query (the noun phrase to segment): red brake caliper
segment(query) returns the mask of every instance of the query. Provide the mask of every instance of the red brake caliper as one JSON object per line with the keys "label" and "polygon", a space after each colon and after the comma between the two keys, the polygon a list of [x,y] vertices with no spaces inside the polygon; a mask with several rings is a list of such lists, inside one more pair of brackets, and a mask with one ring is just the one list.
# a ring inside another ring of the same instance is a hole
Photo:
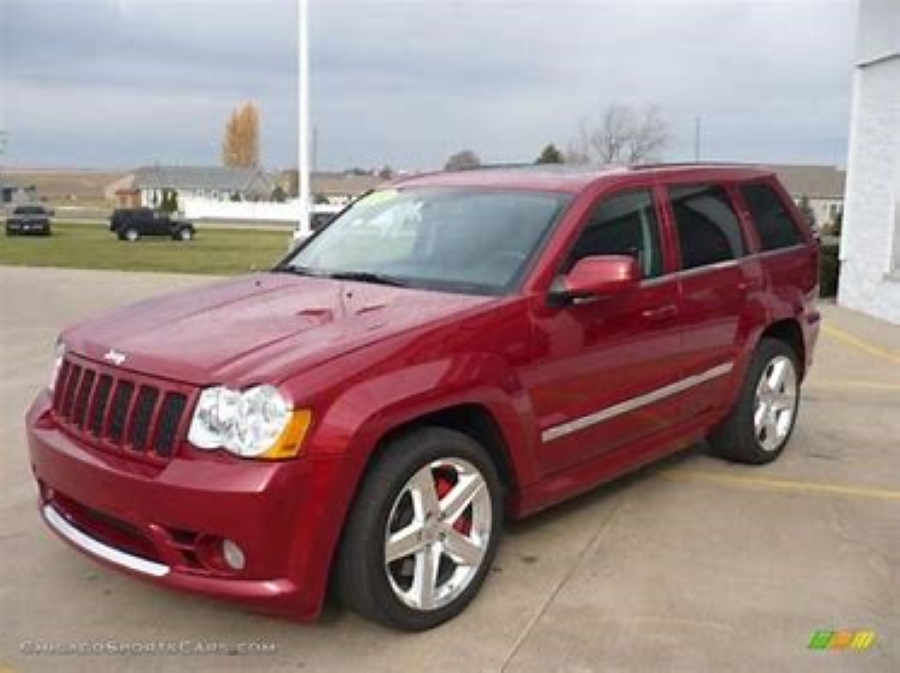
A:
{"label": "red brake caliper", "polygon": [[[444,498],[452,489],[454,484],[446,475],[438,474],[436,478],[436,490],[439,500]],[[460,533],[467,536],[471,530],[471,517],[468,511],[459,517],[453,524],[453,528]]]}

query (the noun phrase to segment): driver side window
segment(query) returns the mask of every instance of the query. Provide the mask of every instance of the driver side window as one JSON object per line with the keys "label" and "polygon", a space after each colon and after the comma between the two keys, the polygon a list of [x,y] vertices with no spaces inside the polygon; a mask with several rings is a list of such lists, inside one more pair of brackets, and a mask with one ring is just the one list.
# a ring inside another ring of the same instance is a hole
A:
{"label": "driver side window", "polygon": [[609,255],[629,255],[637,259],[644,278],[653,278],[661,275],[663,269],[658,221],[651,190],[638,190],[619,194],[605,199],[596,205],[568,258],[564,269],[566,273],[581,259],[588,256]]}

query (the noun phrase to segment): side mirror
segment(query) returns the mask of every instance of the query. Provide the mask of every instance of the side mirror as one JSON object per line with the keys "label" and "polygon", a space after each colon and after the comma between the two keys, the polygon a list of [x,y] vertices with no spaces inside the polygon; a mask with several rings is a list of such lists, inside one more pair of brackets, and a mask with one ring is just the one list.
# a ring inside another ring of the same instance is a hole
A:
{"label": "side mirror", "polygon": [[568,274],[557,279],[551,291],[551,298],[557,301],[573,300],[621,294],[636,288],[643,275],[635,257],[621,255],[609,256],[588,256],[578,261]]}

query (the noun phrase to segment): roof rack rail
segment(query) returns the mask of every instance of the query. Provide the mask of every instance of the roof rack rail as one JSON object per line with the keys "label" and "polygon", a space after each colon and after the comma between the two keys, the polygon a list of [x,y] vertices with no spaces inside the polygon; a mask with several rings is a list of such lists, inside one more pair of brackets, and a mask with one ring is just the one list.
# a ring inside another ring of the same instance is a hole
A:
{"label": "roof rack rail", "polygon": [[758,162],[720,161],[681,161],[677,162],[657,162],[646,164],[638,164],[630,165],[631,170],[641,170],[665,168],[694,167],[720,167],[724,166],[743,167],[764,167],[764,165]]}
{"label": "roof rack rail", "polygon": [[401,184],[409,180],[436,175],[448,173],[456,173],[480,170],[497,170],[532,167],[537,165],[530,162],[509,162],[506,163],[480,164],[476,166],[470,166],[453,169],[440,169],[428,170],[409,174],[398,177],[390,181],[390,184]]}

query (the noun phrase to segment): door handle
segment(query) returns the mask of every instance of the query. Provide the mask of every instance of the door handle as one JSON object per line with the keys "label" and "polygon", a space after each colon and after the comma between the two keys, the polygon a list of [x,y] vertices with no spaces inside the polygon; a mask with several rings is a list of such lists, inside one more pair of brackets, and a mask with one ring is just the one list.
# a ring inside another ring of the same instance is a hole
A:
{"label": "door handle", "polygon": [[654,321],[661,321],[673,317],[677,314],[677,306],[670,304],[661,307],[643,310],[641,315],[645,320]]}

